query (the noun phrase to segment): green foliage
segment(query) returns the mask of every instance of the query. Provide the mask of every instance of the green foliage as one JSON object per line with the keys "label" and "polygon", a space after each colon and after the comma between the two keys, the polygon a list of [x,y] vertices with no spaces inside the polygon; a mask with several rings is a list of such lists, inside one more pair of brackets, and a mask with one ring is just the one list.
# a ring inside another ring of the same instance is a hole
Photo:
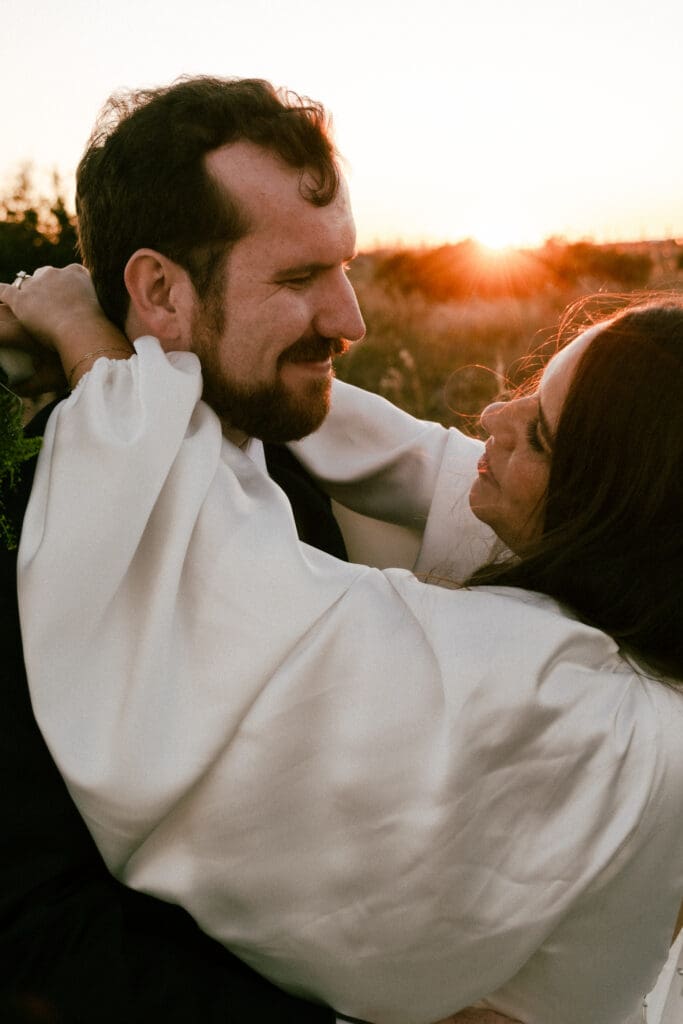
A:
{"label": "green foliage", "polygon": [[63,266],[80,261],[77,251],[77,241],[75,216],[69,213],[59,189],[59,182],[55,180],[53,198],[36,197],[33,187],[29,169],[25,169],[19,174],[11,195],[0,201],[0,281],[11,282],[20,269],[32,273],[39,267],[44,265]]}
{"label": "green foliage", "polygon": [[22,400],[7,387],[4,383],[0,382],[0,541],[9,549],[15,548],[17,544],[16,530],[8,514],[6,504],[8,492],[15,488],[18,482],[21,464],[35,455],[40,449],[42,438],[27,438],[23,436],[22,418],[23,406]]}

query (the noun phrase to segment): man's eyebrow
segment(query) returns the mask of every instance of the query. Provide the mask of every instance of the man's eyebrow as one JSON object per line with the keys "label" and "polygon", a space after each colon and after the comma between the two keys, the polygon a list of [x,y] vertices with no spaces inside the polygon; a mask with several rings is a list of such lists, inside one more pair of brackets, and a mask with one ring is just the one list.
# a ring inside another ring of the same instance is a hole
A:
{"label": "man's eyebrow", "polygon": [[553,445],[553,437],[541,405],[540,398],[537,401],[538,421],[542,438],[547,448],[552,451]]}

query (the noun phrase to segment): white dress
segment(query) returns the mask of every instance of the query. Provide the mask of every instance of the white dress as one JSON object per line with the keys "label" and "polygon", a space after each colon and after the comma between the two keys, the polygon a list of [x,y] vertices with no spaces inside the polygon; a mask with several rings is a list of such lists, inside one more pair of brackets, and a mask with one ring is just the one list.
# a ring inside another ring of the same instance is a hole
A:
{"label": "white dress", "polygon": [[[202,384],[196,359],[187,353],[166,357],[153,339],[143,339],[130,362],[100,360],[50,419],[21,539],[19,592],[27,667],[36,716],[66,783],[112,871],[126,883],[185,906],[200,925],[277,983],[359,1018],[390,1024],[428,1024],[484,996],[502,1010],[531,1024],[622,1024],[637,1008],[664,961],[683,885],[683,697],[629,669],[608,637],[563,615],[551,601],[513,591],[451,590],[422,584],[407,572],[346,565],[298,542],[285,495],[243,453],[222,438],[218,419],[199,399]],[[434,510],[463,509],[458,495],[479,449],[460,435],[406,419],[405,440],[379,470],[389,495],[406,459],[437,494],[424,532],[427,568],[435,568],[444,527],[432,522]],[[359,407],[379,400],[343,389]]]}

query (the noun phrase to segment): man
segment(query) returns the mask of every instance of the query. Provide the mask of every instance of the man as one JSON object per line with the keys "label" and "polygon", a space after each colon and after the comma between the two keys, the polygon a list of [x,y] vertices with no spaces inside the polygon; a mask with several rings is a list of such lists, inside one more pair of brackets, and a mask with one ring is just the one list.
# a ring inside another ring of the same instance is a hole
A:
{"label": "man", "polygon": [[[227,423],[249,447],[248,434],[279,441],[311,431],[325,415],[330,385],[330,357],[363,333],[362,320],[344,269],[354,247],[353,221],[320,108],[281,100],[266,83],[199,80],[159,91],[154,101],[143,105],[104,150],[92,144],[81,166],[78,201],[84,257],[93,269],[105,308],[117,322],[128,321],[132,334],[153,331],[175,348],[181,324],[190,325],[206,367],[208,392]],[[205,937],[181,910],[124,889],[110,878],[55,769],[34,722],[25,683],[16,611],[13,554],[3,550],[5,621],[15,621],[13,647],[3,655],[5,707],[2,751],[7,817],[3,834],[2,956],[0,970],[3,1019],[85,1021],[332,1020],[331,1012],[285,996]],[[275,477],[293,490],[296,516],[307,540],[343,555],[343,542],[322,496],[285,450],[271,445],[266,455]],[[32,466],[26,468],[13,507],[19,522],[32,480]],[[289,246],[268,264],[276,225]],[[287,209],[279,203],[291,180],[302,181]],[[233,256],[232,248],[248,232],[247,252]],[[136,302],[129,313],[123,272]],[[226,318],[221,300],[227,277],[229,311]],[[237,159],[230,159],[225,145],[231,143]],[[251,444],[257,458],[263,459],[258,443]],[[224,192],[229,178],[235,198]],[[112,200],[105,212],[104,191]],[[202,301],[195,309],[195,287]],[[32,430],[41,432],[44,416]]]}
{"label": "man", "polygon": [[[345,270],[354,253],[355,233],[347,195],[319,107],[281,100],[266,83],[198,79],[115,103],[121,120],[94,136],[79,169],[77,198],[82,248],[105,312],[132,337],[152,333],[167,351],[191,349],[202,359],[205,398],[221,418],[224,434],[263,466],[264,453],[257,439],[266,440],[265,460],[273,477],[283,485],[295,484],[294,511],[301,538],[341,555],[340,540],[320,494],[278,443],[305,436],[322,422],[328,409],[332,356],[363,335],[363,322]],[[162,950],[167,972],[164,994],[154,996],[168,1021],[175,1010],[176,959],[185,957],[184,992],[191,985],[198,1020],[220,1020],[220,1000],[241,986],[245,991],[237,1013],[286,1020],[289,1012],[298,1012],[300,1020],[329,1019],[327,1012],[281,995],[211,949],[218,986],[208,981],[185,953],[190,923],[183,919],[176,947]],[[114,929],[115,941],[128,942],[132,932],[138,944],[118,966],[127,983],[128,1019],[150,1012],[148,995],[149,951],[138,936],[141,929],[159,960],[158,920],[167,938],[169,908],[148,898],[133,926],[125,920]],[[93,860],[101,900],[146,900],[116,888]],[[109,978],[93,985],[84,1019]],[[200,957],[208,958],[203,937],[192,932]],[[78,363],[77,376],[88,370],[98,352]],[[82,836],[86,858],[93,859],[90,841]],[[111,944],[111,927],[103,940]]]}
{"label": "man", "polygon": [[[210,940],[178,909],[124,889],[110,878],[50,759],[32,718],[16,622],[12,648],[3,658],[5,709],[2,753],[6,800],[12,801],[3,832],[2,968],[3,1017],[76,1021],[118,1021],[331,1020],[331,1012],[294,1000],[258,977]],[[211,364],[210,322],[215,318],[227,251],[223,243],[246,229],[241,210],[233,214],[233,226],[210,179],[204,185],[209,208],[201,208],[201,165],[204,153],[215,146],[206,139],[193,171],[178,180],[189,146],[180,147],[173,167],[150,138],[153,168],[144,188],[113,173],[119,187],[119,215],[133,231],[132,248],[160,244],[160,229],[172,238],[158,259],[143,251],[128,269],[129,282],[144,307],[169,291],[175,298],[181,269],[167,257],[196,224],[207,226],[210,235],[187,244],[187,261],[207,298],[195,326],[199,338],[205,338],[207,366]],[[244,291],[231,299],[233,314],[230,328],[244,343],[245,379],[257,380],[260,367],[284,353],[285,374],[295,378],[300,394],[297,431],[304,433],[325,415],[330,368],[320,369],[332,352],[342,347],[341,335],[359,336],[363,330],[354,297],[345,281],[326,288],[310,325],[287,324],[288,309],[260,324],[254,287],[244,280]],[[266,85],[245,83],[213,90],[221,108],[214,111],[214,132],[237,132],[244,119],[252,132],[268,137],[267,113],[273,125],[284,122],[283,137],[298,143],[301,161],[307,145],[327,176],[321,199],[336,197],[337,178],[320,112],[288,109]],[[341,555],[339,534],[321,496],[282,451],[271,450],[276,474],[294,480],[309,541],[327,544]],[[115,250],[117,216],[104,225],[95,223],[92,196],[79,196],[85,256],[99,269],[102,258],[93,250],[97,241],[110,257]],[[245,428],[252,433],[279,404],[277,392],[271,398],[245,394]],[[344,259],[353,252],[347,201],[334,198],[335,221],[343,232]],[[3,550],[7,617],[15,621],[13,555]],[[124,295],[123,266],[105,267],[104,293]],[[143,225],[139,211],[126,211],[123,198],[129,187],[148,217]],[[26,503],[32,476],[30,468],[23,475],[23,495],[16,496],[18,506]],[[177,187],[175,200],[167,194],[168,184],[160,180],[159,162]],[[159,186],[171,213],[150,209]],[[191,137],[202,119],[190,113],[183,129]],[[255,336],[265,339],[272,332],[273,352],[258,349]],[[170,93],[180,107],[194,87]],[[251,169],[267,183],[267,160]],[[92,149],[81,177],[92,179]],[[172,118],[174,140],[182,133],[177,113]],[[272,431],[276,439],[290,431],[286,422]],[[195,83],[195,91],[206,95],[209,83]],[[258,257],[244,272],[258,271]],[[157,124],[171,142],[166,125]],[[185,283],[185,304],[192,289]]]}

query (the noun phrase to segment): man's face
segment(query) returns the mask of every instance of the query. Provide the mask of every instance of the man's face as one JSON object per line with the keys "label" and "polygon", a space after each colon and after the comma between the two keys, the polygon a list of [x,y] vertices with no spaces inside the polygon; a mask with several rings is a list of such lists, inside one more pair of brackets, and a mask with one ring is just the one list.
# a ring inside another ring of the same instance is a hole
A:
{"label": "man's face", "polygon": [[355,227],[344,182],[331,204],[317,208],[300,194],[300,183],[308,174],[287,166],[271,153],[251,143],[239,142],[212,152],[206,159],[207,170],[218,183],[230,189],[252,227],[230,250],[219,282],[205,301],[196,303],[192,318],[190,346],[203,363],[204,397],[227,426],[266,440],[281,441],[299,438],[318,428],[328,411],[333,357],[364,335],[364,324],[346,271],[355,251]]}

